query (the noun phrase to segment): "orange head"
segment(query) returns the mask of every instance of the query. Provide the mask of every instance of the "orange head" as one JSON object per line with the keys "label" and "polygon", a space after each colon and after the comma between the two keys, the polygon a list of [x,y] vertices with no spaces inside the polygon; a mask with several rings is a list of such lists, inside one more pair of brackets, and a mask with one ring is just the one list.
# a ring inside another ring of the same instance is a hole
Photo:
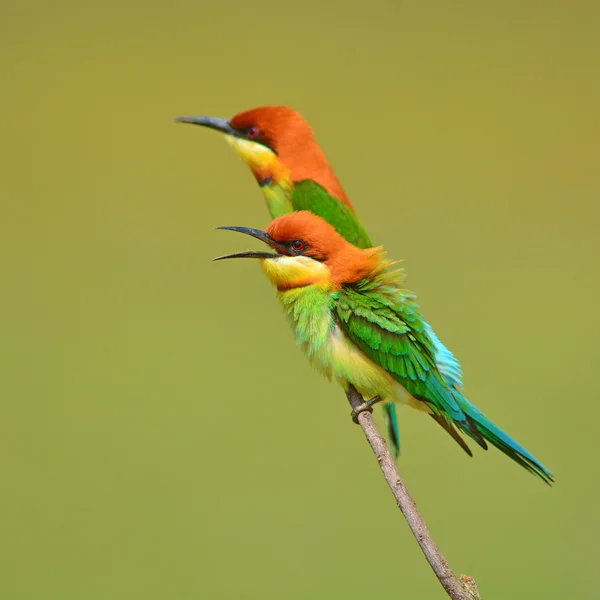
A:
{"label": "orange head", "polygon": [[224,132],[234,149],[249,166],[260,184],[264,185],[272,181],[277,183],[289,181],[293,183],[305,180],[312,180],[318,183],[333,196],[350,206],[349,201],[323,152],[316,142],[311,127],[301,115],[289,107],[273,105],[248,110],[237,114],[230,120],[212,117],[179,117],[177,121],[199,125]]}
{"label": "orange head", "polygon": [[381,267],[380,248],[360,249],[346,241],[332,226],[321,218],[308,211],[297,211],[277,218],[270,223],[264,231],[250,228],[229,226],[219,228],[236,231],[250,235],[267,243],[276,253],[250,251],[222,256],[215,260],[227,258],[262,258],[263,270],[280,291],[315,284],[330,286],[335,289],[345,284],[351,284],[367,278]]}

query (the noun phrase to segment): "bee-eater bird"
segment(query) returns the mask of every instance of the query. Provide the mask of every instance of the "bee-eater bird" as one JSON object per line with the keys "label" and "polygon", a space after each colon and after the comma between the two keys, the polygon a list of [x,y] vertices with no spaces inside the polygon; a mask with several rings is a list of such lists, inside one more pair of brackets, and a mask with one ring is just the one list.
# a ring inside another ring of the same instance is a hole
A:
{"label": "bee-eater bird", "polygon": [[361,249],[349,243],[327,222],[308,211],[298,211],[277,218],[269,224],[265,231],[243,227],[229,226],[220,228],[244,233],[263,241],[275,252],[249,251],[221,256],[214,260],[237,258],[258,258],[267,276],[277,289],[277,294],[295,333],[296,340],[315,368],[330,379],[336,379],[346,390],[351,383],[367,401],[356,411],[369,410],[374,403],[384,400],[404,403],[432,416],[471,457],[471,452],[459,431],[470,437],[485,450],[488,441],[525,468],[550,485],[554,477],[535,457],[498,427],[464,397],[457,386],[449,384],[436,364],[437,342],[420,313],[413,294],[403,287],[403,269],[390,269],[394,263],[387,260],[381,247]]}
{"label": "bee-eater bird", "polygon": [[370,247],[372,243],[355,214],[353,208],[323,152],[316,142],[311,127],[299,113],[286,106],[266,106],[245,111],[236,115],[230,120],[222,118],[203,116],[178,117],[176,121],[198,125],[222,132],[235,151],[250,168],[262,191],[272,218],[298,210],[309,210],[332,224],[337,231],[351,243],[360,247]]}
{"label": "bee-eater bird", "polygon": [[[220,131],[236,152],[249,167],[260,186],[272,218],[300,210],[307,210],[319,216],[329,223],[349,242],[360,248],[368,248],[373,246],[325,155],[315,140],[311,127],[299,113],[286,106],[265,106],[241,112],[230,119],[205,116],[178,117],[176,121],[197,125]],[[452,354],[438,339],[429,326],[425,325],[435,346],[435,360],[438,369],[448,385],[460,387],[462,374],[458,363]],[[388,435],[396,457],[399,452],[400,443],[398,423],[394,403],[386,403],[384,407]]]}

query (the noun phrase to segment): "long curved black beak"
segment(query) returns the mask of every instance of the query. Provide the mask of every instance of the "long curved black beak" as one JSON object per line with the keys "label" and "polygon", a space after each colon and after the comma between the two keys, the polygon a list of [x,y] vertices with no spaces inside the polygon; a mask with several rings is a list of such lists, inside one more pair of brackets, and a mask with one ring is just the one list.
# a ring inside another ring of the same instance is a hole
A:
{"label": "long curved black beak", "polygon": [[197,125],[216,130],[229,135],[235,135],[237,134],[236,130],[232,128],[228,119],[208,116],[184,116],[175,118],[175,122],[185,123]]}
{"label": "long curved black beak", "polygon": [[249,251],[225,255],[214,258],[214,261],[232,258],[277,258],[283,255],[289,255],[289,253],[285,247],[274,240],[264,231],[257,229],[238,226],[223,226],[216,229],[218,229],[235,231],[249,235],[264,242],[277,251],[277,253],[273,253],[257,251]]}

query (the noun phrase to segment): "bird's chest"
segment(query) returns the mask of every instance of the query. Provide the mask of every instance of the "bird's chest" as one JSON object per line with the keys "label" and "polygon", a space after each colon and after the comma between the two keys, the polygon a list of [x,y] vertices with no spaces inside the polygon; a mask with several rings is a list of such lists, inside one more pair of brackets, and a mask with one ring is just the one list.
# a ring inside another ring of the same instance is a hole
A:
{"label": "bird's chest", "polygon": [[314,367],[326,374],[335,358],[335,333],[338,327],[333,313],[329,294],[315,286],[306,286],[305,288],[295,289],[277,293],[295,333],[296,342],[302,349]]}
{"label": "bird's chest", "polygon": [[309,305],[301,296],[288,295],[287,302],[283,302],[296,335],[296,341],[308,358],[313,367],[328,378],[337,380],[344,386],[348,383],[355,385],[363,394],[373,396],[380,393],[387,395],[390,388],[390,378],[381,368],[374,363],[354,344],[349,340],[340,327],[333,310],[329,296],[312,298]]}

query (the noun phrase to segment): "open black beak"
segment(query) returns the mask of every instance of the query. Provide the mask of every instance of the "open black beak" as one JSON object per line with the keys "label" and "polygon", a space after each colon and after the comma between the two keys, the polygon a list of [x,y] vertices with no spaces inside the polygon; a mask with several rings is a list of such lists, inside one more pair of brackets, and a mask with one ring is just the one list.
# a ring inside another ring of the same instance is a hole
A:
{"label": "open black beak", "polygon": [[187,123],[201,126],[216,130],[229,135],[238,135],[235,129],[232,128],[228,119],[206,116],[183,116],[175,119],[175,122]]}
{"label": "open black beak", "polygon": [[277,251],[277,253],[273,253],[257,251],[249,251],[225,255],[213,259],[214,261],[232,258],[277,258],[283,255],[289,255],[288,250],[283,246],[271,238],[267,233],[262,230],[238,226],[223,226],[216,229],[218,229],[235,231],[249,235],[264,242]]}

